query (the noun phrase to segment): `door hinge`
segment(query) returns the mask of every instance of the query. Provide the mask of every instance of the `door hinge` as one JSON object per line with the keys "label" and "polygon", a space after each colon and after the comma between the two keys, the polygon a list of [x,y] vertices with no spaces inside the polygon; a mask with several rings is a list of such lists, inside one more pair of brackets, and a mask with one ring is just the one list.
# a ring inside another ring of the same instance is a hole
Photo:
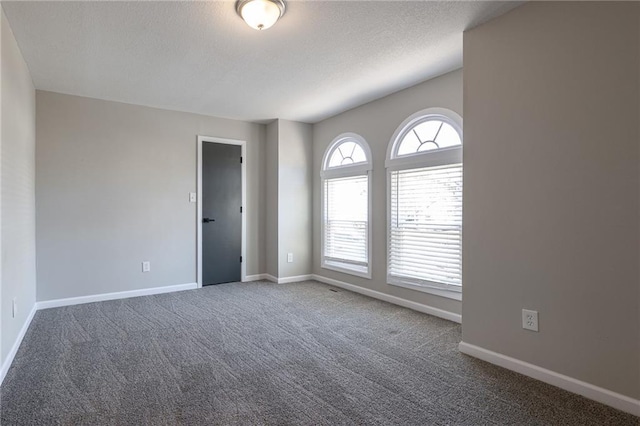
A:
{"label": "door hinge", "polygon": [[241,255],[240,258],[240,263],[242,263],[243,259]]}
{"label": "door hinge", "polygon": [[240,213],[244,212],[243,211],[243,207],[241,205],[240,207]]}
{"label": "door hinge", "polygon": [[243,157],[240,157],[240,162],[242,165],[243,161]]}

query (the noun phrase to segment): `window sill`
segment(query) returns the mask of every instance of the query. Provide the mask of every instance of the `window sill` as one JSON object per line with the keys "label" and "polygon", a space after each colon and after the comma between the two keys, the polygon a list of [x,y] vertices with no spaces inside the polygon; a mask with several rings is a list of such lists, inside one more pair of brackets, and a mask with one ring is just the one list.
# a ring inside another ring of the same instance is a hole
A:
{"label": "window sill", "polygon": [[402,281],[388,277],[387,284],[417,291],[435,295],[446,298],[461,301],[462,299],[462,292],[453,290],[445,289],[429,286],[415,284]]}
{"label": "window sill", "polygon": [[355,276],[364,278],[371,279],[371,273],[370,269],[364,270],[353,269],[346,265],[347,264],[343,264],[336,262],[327,262],[323,261],[321,265],[322,268]]}

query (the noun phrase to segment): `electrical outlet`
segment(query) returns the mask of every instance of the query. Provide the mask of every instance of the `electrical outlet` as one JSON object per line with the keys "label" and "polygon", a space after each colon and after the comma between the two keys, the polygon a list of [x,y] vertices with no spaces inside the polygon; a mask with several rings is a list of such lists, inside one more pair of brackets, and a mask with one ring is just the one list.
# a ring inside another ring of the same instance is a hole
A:
{"label": "electrical outlet", "polygon": [[17,302],[17,298],[13,298],[12,303],[12,318],[14,318],[17,316],[18,310]]}
{"label": "electrical outlet", "polygon": [[537,332],[539,331],[538,326],[538,313],[537,311],[522,309],[522,325],[523,329],[525,329]]}
{"label": "electrical outlet", "polygon": [[150,272],[150,262],[148,261],[143,261],[142,264],[142,272]]}
{"label": "electrical outlet", "polygon": [[287,262],[289,263],[293,263],[293,253],[288,253],[287,258]]}
{"label": "electrical outlet", "polygon": [[189,195],[189,200],[191,203],[195,203],[197,200],[197,196],[195,192],[190,192]]}

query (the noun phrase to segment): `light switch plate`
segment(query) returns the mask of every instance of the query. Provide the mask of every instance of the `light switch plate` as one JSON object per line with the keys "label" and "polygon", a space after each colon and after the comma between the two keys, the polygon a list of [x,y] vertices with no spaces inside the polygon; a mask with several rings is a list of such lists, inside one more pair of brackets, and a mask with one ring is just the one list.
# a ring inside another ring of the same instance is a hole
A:
{"label": "light switch plate", "polygon": [[197,200],[197,196],[195,192],[190,192],[189,195],[189,200],[191,203],[195,203]]}

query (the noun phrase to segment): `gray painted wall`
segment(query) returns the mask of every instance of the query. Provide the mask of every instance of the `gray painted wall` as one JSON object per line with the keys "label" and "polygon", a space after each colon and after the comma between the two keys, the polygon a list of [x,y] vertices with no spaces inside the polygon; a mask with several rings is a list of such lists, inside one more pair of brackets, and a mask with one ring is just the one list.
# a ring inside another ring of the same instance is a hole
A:
{"label": "gray painted wall", "polygon": [[[196,204],[189,202],[188,193],[196,191],[196,135],[247,140],[247,275],[262,273],[264,241],[261,237],[264,209],[260,194],[264,192],[264,125],[38,91],[37,96],[36,208],[37,238],[38,301],[190,283],[196,282]],[[151,261],[151,273],[141,273],[142,260]]]}
{"label": "gray painted wall", "polygon": [[[364,105],[323,121],[314,125],[313,138],[313,273],[423,304],[456,313],[461,313],[461,302],[409,289],[388,285],[386,281],[386,177],[385,160],[387,147],[396,128],[410,115],[425,108],[436,107],[444,107],[462,115],[462,71],[458,70]],[[354,132],[363,136],[371,147],[373,158],[372,185],[373,209],[372,224],[372,280],[321,268],[320,262],[321,238],[320,232],[321,210],[321,189],[320,176],[321,162],[326,149],[336,136],[345,132]]]}
{"label": "gray painted wall", "polygon": [[266,273],[274,277],[278,277],[279,270],[278,263],[278,193],[278,184],[279,180],[278,171],[279,126],[277,119],[266,126],[266,151],[265,155],[266,185],[266,223],[265,236],[266,244],[265,249],[266,269]]}
{"label": "gray painted wall", "polygon": [[[23,59],[3,11],[1,15],[1,89],[1,132],[0,137],[1,155],[1,206],[0,211],[1,233],[1,249],[0,364],[4,362],[28,316],[34,306],[36,298],[35,195],[35,91],[27,66]],[[16,318],[12,317],[12,299],[17,299],[18,311]]]}
{"label": "gray painted wall", "polygon": [[[464,34],[464,135],[464,243],[463,341],[635,398],[640,397],[639,258],[639,62],[638,20],[640,4],[634,3],[610,3],[532,2]],[[521,329],[521,308],[539,310],[540,333]]]}
{"label": "gray painted wall", "polygon": [[[312,248],[311,222],[312,166],[312,126],[307,124],[278,119],[279,135],[278,162],[278,201],[279,205],[278,214],[278,250],[279,278],[310,274],[312,260],[311,256]],[[288,264],[287,257],[288,253],[293,253],[293,262]]]}

